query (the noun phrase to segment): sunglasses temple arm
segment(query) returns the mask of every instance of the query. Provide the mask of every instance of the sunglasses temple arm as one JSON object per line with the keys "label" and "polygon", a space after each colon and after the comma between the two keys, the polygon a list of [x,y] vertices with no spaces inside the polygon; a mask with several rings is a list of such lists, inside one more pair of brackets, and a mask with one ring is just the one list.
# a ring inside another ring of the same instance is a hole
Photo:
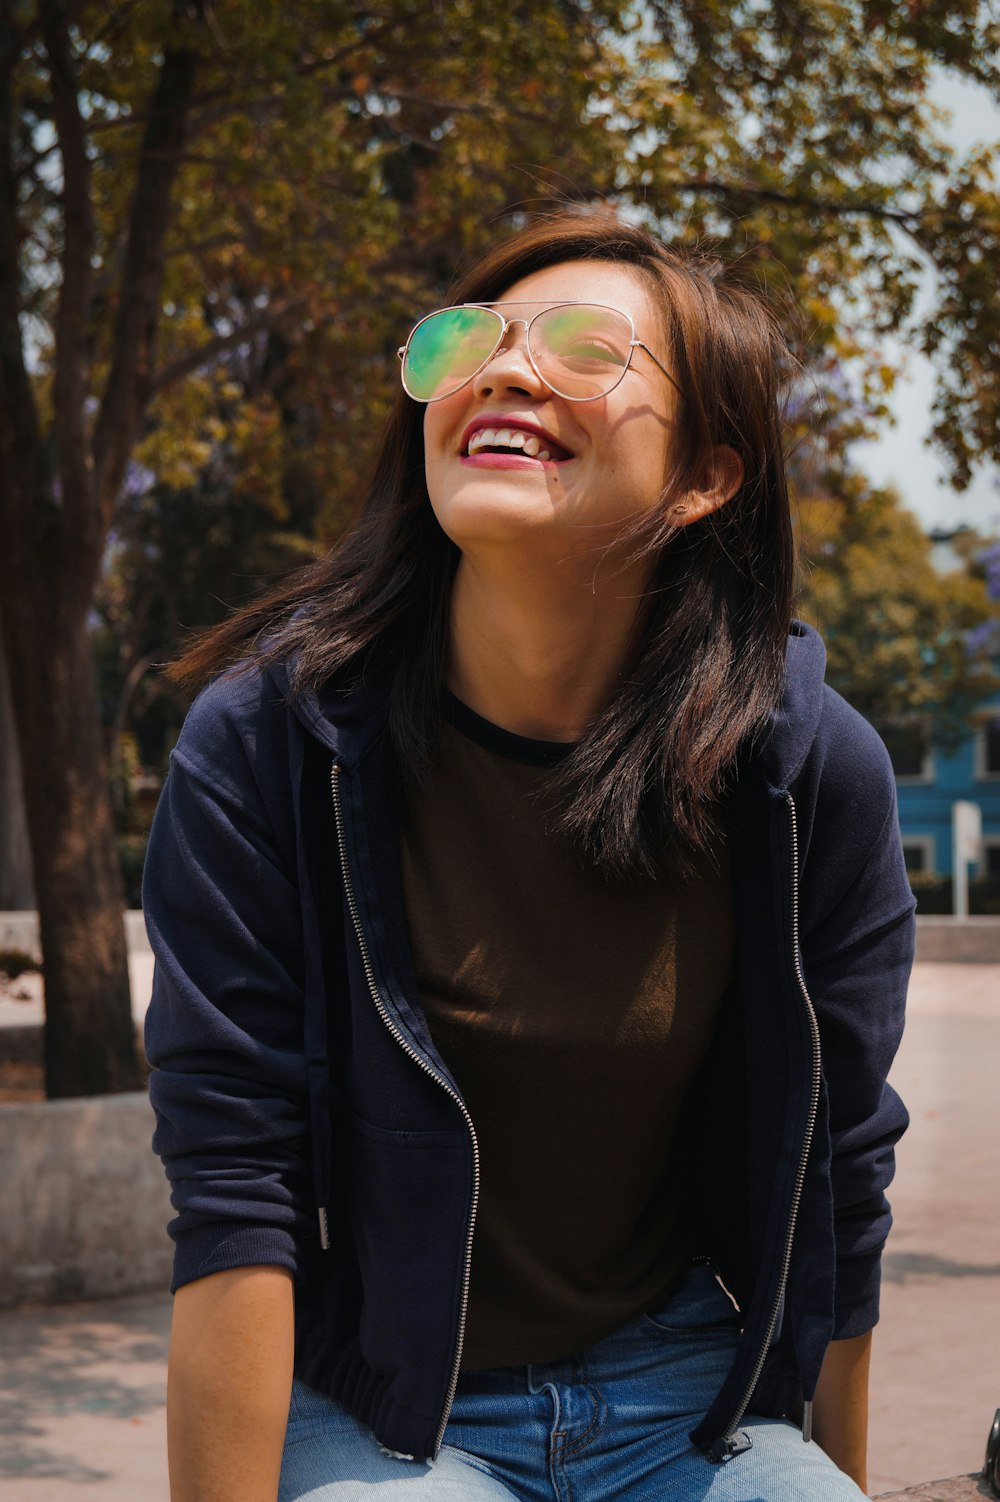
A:
{"label": "sunglasses temple arm", "polygon": [[642,340],[637,339],[633,341],[635,347],[640,347],[644,349],[649,356],[665,376],[678,393],[683,396],[682,389],[676,380],[662,363]]}

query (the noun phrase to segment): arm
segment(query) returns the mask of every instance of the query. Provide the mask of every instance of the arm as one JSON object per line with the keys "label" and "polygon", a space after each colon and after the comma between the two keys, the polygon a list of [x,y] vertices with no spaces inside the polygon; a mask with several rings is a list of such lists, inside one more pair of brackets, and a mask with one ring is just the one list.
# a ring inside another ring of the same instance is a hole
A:
{"label": "arm", "polygon": [[819,1024],[827,1102],[836,1263],[833,1339],[838,1343],[868,1333],[878,1320],[880,1257],[892,1220],[886,1193],[894,1172],[894,1148],[909,1121],[904,1106],[887,1080],[903,1029],[905,999],[913,952],[913,902],[902,857],[892,772],[887,754],[870,729],[842,710],[843,724],[834,724],[834,743],[857,741],[853,755],[827,755],[802,885],[802,961]]}
{"label": "arm", "polygon": [[[151,1064],[150,1097],[157,1117],[153,1145],[166,1167],[176,1217],[168,1228],[176,1243],[172,1289],[238,1266],[277,1266],[298,1273],[303,1245],[316,1231],[310,1191],[310,1139],[304,1027],[302,924],[288,778],[287,751],[281,761],[285,722],[243,703],[224,685],[213,685],[192,709],[178,743],[151,832],[144,878],[143,905],[155,961],[153,992],[146,1018],[146,1050]],[[237,681],[239,691],[251,695],[253,686]]]}
{"label": "arm", "polygon": [[828,1349],[821,1372],[814,1402],[813,1437],[839,1468],[852,1478],[863,1492],[867,1490],[868,1380],[872,1336],[870,1331],[862,1335],[833,1342]]}
{"label": "arm", "polygon": [[[803,963],[819,1022],[828,1095],[836,1268],[833,1340],[826,1353],[815,1390],[813,1436],[835,1462],[865,1490],[871,1331],[878,1318],[880,1257],[892,1219],[885,1192],[893,1176],[895,1145],[907,1125],[907,1112],[886,1080],[902,1033],[906,992],[913,952],[913,902],[902,858],[891,766],[883,747],[865,726],[867,765],[853,766],[847,779],[835,763],[828,766],[829,805],[819,823],[826,836],[812,852],[814,873],[803,929]],[[857,721],[841,727],[845,742],[859,735]]]}
{"label": "arm", "polygon": [[168,1376],[167,1419],[171,1502],[275,1502],[292,1378],[293,1323],[291,1277],[283,1268],[245,1267],[215,1274],[186,1285],[175,1295]]}
{"label": "arm", "polygon": [[173,1502],[274,1502],[291,1383],[293,1278],[316,1221],[310,1212],[308,1111],[304,1051],[302,928],[288,782],[285,720],[253,702],[254,685],[245,679],[235,686],[215,685],[196,703],[182,732],[151,834],[144,886],[144,909],[156,960],[153,995],[146,1021],[147,1052],[151,1062],[150,1095],[157,1117],[154,1148],[165,1161],[176,1217],[169,1228],[176,1244],[172,1286],[176,1291],[168,1386],[169,1451]]}

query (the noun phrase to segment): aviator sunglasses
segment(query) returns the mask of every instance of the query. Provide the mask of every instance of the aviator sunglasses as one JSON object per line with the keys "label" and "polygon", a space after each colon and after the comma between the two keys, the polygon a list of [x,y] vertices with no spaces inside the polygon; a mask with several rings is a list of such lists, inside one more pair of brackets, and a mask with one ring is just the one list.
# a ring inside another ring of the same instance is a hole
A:
{"label": "aviator sunglasses", "polygon": [[[433,311],[418,322],[399,351],[403,388],[413,400],[430,403],[452,395],[477,376],[498,351],[510,327],[523,323],[527,357],[538,378],[555,394],[569,401],[589,401],[609,394],[623,379],[636,348],[642,348],[679,391],[675,380],[643,341],[637,338],[632,318],[621,310],[597,304],[570,302],[537,304],[519,301],[484,304],[465,304]],[[499,309],[510,306],[542,308],[529,318],[508,319]]]}

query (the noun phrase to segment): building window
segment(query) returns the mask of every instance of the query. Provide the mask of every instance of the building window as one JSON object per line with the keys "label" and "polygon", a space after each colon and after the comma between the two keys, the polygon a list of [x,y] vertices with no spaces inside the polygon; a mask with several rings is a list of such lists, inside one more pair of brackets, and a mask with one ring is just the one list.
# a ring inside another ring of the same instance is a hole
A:
{"label": "building window", "polygon": [[980,868],[980,874],[991,877],[1000,877],[1000,837],[994,836],[985,836],[983,843],[983,856]]}
{"label": "building window", "polygon": [[976,736],[976,776],[979,780],[996,779],[1000,780],[1000,720],[992,720],[980,728]]}
{"label": "building window", "polygon": [[921,736],[887,729],[883,734],[897,783],[922,783],[933,782],[935,775],[933,752],[931,748]]}
{"label": "building window", "polygon": [[934,869],[935,844],[934,837],[930,835],[903,836],[902,845],[906,870],[911,874],[922,873],[932,874]]}

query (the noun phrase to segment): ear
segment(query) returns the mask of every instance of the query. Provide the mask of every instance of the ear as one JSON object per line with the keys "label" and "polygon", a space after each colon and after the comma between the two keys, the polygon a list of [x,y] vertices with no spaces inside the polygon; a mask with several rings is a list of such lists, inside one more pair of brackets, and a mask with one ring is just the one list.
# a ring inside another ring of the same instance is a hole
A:
{"label": "ear", "polygon": [[726,445],[717,445],[703,466],[701,484],[687,492],[680,503],[674,507],[671,518],[678,527],[686,526],[714,512],[731,499],[743,484],[744,472],[743,461],[734,449]]}

